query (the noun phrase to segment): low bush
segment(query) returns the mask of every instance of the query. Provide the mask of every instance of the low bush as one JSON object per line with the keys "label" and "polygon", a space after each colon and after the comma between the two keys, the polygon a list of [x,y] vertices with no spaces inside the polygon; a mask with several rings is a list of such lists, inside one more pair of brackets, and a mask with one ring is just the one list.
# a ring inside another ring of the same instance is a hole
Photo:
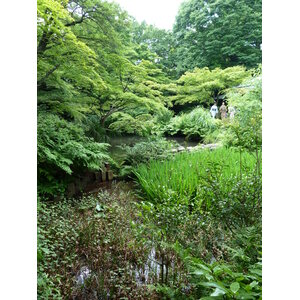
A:
{"label": "low bush", "polygon": [[134,166],[135,168],[138,164],[145,163],[151,160],[160,159],[165,159],[171,156],[170,150],[174,148],[179,145],[177,143],[168,141],[164,138],[160,137],[152,137],[144,141],[136,143],[134,146],[130,146],[126,145],[119,146],[123,152],[123,160],[120,167],[120,174],[123,176],[127,176],[132,173]]}
{"label": "low bush", "polygon": [[260,152],[262,145],[262,79],[260,75],[256,77],[245,81],[243,88],[232,88],[227,94],[229,105],[235,108],[237,112],[233,120],[225,124],[226,133],[224,136],[224,144],[230,146],[245,149],[252,152]]}
{"label": "low bush", "polygon": [[[232,264],[224,262],[215,262],[211,264],[208,264],[199,259],[187,256],[184,260],[189,271],[189,280],[192,297],[189,299],[201,299],[205,300],[212,299],[262,299],[262,270],[261,255],[255,263],[248,263],[246,268],[239,264]],[[239,258],[244,261],[248,259],[248,257],[240,255]],[[177,299],[181,299],[178,296]]]}
{"label": "low bush", "polygon": [[231,230],[242,226],[250,226],[256,223],[257,219],[261,216],[262,204],[262,184],[261,177],[259,177],[254,166],[252,170],[240,175],[236,174],[226,178],[221,178],[223,177],[222,173],[223,167],[219,165],[220,166],[210,166],[206,169],[205,174],[200,180],[200,187],[195,202],[200,206],[201,204],[201,211],[203,215],[208,216],[208,215],[222,223],[222,226]]}
{"label": "low bush", "polygon": [[79,172],[86,170],[99,170],[105,161],[111,160],[108,154],[108,144],[102,143],[96,143],[93,139],[86,137],[82,128],[71,122],[65,120],[56,115],[42,113],[38,113],[37,140],[38,185],[38,190],[39,194],[46,196],[50,195],[54,196],[63,193],[65,189],[70,175]]}
{"label": "low bush", "polygon": [[165,132],[171,135],[180,134],[185,136],[189,139],[194,139],[202,141],[207,134],[217,129],[218,125],[218,120],[212,118],[208,111],[201,107],[198,107],[188,113],[184,113],[175,117],[171,119],[169,124],[165,128]]}

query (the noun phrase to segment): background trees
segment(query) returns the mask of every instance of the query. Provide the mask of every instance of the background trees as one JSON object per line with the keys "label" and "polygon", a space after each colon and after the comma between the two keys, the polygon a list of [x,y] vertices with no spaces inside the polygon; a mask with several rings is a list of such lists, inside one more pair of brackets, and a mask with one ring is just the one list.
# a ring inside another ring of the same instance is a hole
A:
{"label": "background trees", "polygon": [[158,63],[162,65],[164,71],[173,78],[177,78],[187,71],[192,70],[196,67],[201,68],[207,67],[212,69],[217,67],[224,68],[235,66],[242,65],[249,69],[257,67],[261,61],[262,53],[261,49],[262,39],[262,25],[261,0],[227,0],[223,1],[219,0],[190,0],[182,3],[177,16],[172,32],[166,31],[144,23],[139,24],[135,22],[133,28],[134,42],[140,45],[142,49],[146,48],[157,55],[156,59]]}
{"label": "background trees", "polygon": [[212,68],[219,67],[224,68],[239,65],[243,65],[249,68],[257,67],[261,60],[261,45],[262,41],[261,36],[261,0],[209,0],[190,0],[183,3],[178,13],[174,27],[174,37],[176,41],[176,59],[177,73],[180,74],[195,67],[208,67]]}
{"label": "background trees", "polygon": [[141,49],[148,49],[150,53],[155,54],[154,60],[162,67],[163,71],[171,77],[176,77],[176,58],[175,56],[176,52],[174,36],[172,32],[157,28],[152,25],[147,25],[144,21],[140,24],[134,21],[133,26],[133,41],[138,44]]}

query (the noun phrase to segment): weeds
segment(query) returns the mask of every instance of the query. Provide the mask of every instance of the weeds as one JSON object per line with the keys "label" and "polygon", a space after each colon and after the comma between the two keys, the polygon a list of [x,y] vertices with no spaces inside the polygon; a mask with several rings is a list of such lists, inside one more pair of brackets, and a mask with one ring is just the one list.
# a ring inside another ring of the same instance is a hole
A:
{"label": "weeds", "polygon": [[[102,192],[95,196],[85,196],[79,201],[64,199],[64,202],[43,204],[39,205],[38,218],[38,299],[66,299],[72,296],[73,299],[94,299],[94,297],[106,297],[110,294],[109,299],[146,299],[151,296],[155,300],[155,292],[152,292],[144,286],[137,286],[135,275],[135,266],[142,265],[147,259],[147,253],[151,251],[146,244],[137,241],[131,225],[132,221],[137,222],[138,218],[132,193],[124,191],[120,192],[115,188],[111,193]],[[78,278],[80,271],[83,267],[87,267],[91,272],[84,285],[78,285]]]}
{"label": "weeds", "polygon": [[[221,148],[213,151],[205,150],[200,152],[179,154],[140,165],[134,170],[145,197],[141,202],[121,183],[110,191],[101,192],[96,195],[85,196],[80,200],[64,200],[60,202],[39,203],[38,218],[38,299],[106,299],[195,299],[218,296],[228,299],[257,299],[261,293],[261,249],[260,240],[261,192],[261,179],[256,172],[256,158],[247,152],[242,152],[242,163],[240,163],[240,153],[230,149]],[[87,275],[81,284],[78,279],[84,269]]]}

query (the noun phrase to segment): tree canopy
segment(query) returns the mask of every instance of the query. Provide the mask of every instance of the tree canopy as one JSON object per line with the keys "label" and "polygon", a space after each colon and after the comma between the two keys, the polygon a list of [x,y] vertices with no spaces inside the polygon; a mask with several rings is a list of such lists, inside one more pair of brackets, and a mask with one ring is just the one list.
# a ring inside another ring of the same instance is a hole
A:
{"label": "tree canopy", "polygon": [[201,69],[197,68],[191,72],[187,72],[176,81],[176,94],[169,97],[174,104],[183,105],[188,103],[201,104],[207,107],[214,102],[217,96],[225,92],[225,90],[241,83],[246,78],[251,74],[244,67],[238,66],[234,67],[231,67],[224,69],[217,68],[212,70],[206,67]]}
{"label": "tree canopy", "polygon": [[212,68],[219,67],[223,68],[240,65],[244,65],[248,68],[256,67],[261,61],[261,50],[262,36],[261,38],[262,27],[261,0],[190,0],[183,3],[176,18],[176,22],[174,26],[174,37],[176,41],[176,50],[177,72],[180,74],[195,67],[208,67]]}

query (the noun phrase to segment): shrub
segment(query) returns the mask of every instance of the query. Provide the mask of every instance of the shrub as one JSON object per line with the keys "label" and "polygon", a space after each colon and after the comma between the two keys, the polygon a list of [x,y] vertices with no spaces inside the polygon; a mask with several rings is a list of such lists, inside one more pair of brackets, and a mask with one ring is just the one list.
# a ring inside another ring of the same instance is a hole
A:
{"label": "shrub", "polygon": [[39,193],[46,195],[55,195],[64,192],[68,176],[75,172],[80,172],[85,169],[95,170],[99,170],[105,161],[111,160],[107,152],[108,144],[94,142],[92,139],[86,137],[82,128],[55,115],[43,113],[38,113],[37,139],[38,183]]}
{"label": "shrub", "polygon": [[225,137],[224,141],[226,145],[246,149],[252,152],[258,151],[261,149],[262,141],[262,82],[261,75],[250,80],[245,81],[243,85],[245,87],[231,89],[227,94],[229,105],[235,107],[237,112],[234,119],[226,124],[227,134]]}
{"label": "shrub", "polygon": [[210,113],[201,107],[198,107],[188,113],[184,113],[171,119],[170,123],[165,127],[165,132],[166,132],[172,135],[181,134],[185,136],[189,139],[194,139],[201,140],[210,132],[214,131],[218,126],[218,120],[213,119],[210,115]]}
{"label": "shrub", "polygon": [[190,280],[193,290],[194,288],[193,294],[195,295],[195,299],[220,299],[237,299],[261,299],[262,291],[262,266],[260,261],[250,265],[249,264],[247,269],[242,269],[230,264],[217,262],[210,264],[205,264],[202,260],[194,258],[187,258],[186,260],[190,270]]}
{"label": "shrub", "polygon": [[154,128],[154,124],[152,115],[147,113],[142,113],[133,117],[130,113],[122,112],[117,112],[112,115],[109,120],[111,122],[108,128],[111,132],[121,134],[134,134],[140,136],[147,136],[151,135]]}
{"label": "shrub", "polygon": [[136,143],[134,146],[123,145],[119,147],[123,150],[124,154],[124,158],[122,164],[121,171],[121,175],[126,176],[130,174],[135,166],[139,164],[148,162],[150,160],[161,159],[165,159],[170,156],[170,150],[178,145],[177,143],[168,141],[164,138],[160,137],[152,137],[144,141]]}
{"label": "shrub", "polygon": [[212,165],[207,168],[204,175],[201,178],[196,202],[202,207],[201,211],[206,216],[210,216],[224,226],[230,229],[237,228],[241,226],[250,226],[256,223],[256,220],[261,216],[262,202],[262,195],[261,191],[262,185],[261,178],[256,174],[255,163],[251,171],[247,171],[240,175],[234,174],[225,178],[223,176],[223,166],[219,165]]}

